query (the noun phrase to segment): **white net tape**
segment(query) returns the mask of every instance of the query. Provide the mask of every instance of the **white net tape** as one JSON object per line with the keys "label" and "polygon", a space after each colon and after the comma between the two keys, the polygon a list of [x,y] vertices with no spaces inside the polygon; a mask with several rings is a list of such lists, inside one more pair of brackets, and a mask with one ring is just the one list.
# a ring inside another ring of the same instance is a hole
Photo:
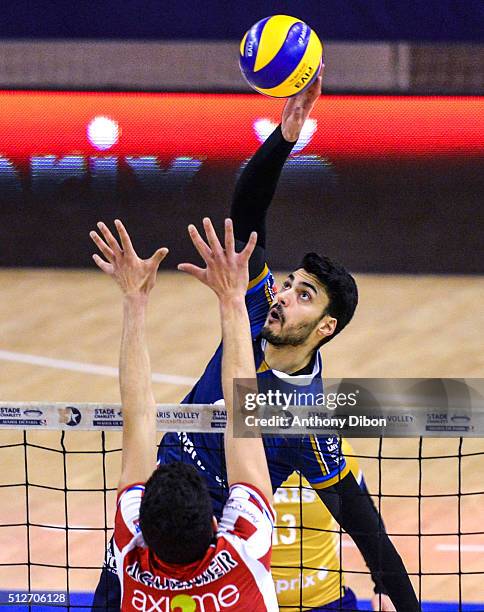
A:
{"label": "white net tape", "polygon": [[[122,431],[122,413],[120,404],[43,402],[0,402],[0,429],[45,430],[51,430],[118,431]],[[224,405],[203,405],[162,404],[157,406],[157,431],[173,431],[222,432],[225,426],[226,418]]]}

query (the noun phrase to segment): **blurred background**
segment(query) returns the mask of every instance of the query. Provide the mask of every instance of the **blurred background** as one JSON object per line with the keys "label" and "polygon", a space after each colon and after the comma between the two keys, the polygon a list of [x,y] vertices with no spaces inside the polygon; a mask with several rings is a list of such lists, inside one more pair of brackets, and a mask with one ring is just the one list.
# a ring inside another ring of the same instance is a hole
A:
{"label": "blurred background", "polygon": [[4,6],[0,18],[0,136],[1,264],[9,266],[90,266],[87,232],[98,219],[123,218],[140,244],[149,251],[163,241],[172,249],[171,265],[191,254],[187,242],[177,240],[187,223],[208,214],[220,221],[227,210],[235,180],[243,164],[279,120],[283,102],[251,93],[238,68],[238,41],[256,20],[274,13],[296,14],[314,28],[324,43],[325,72],[324,95],[286,167],[271,216],[270,251],[274,268],[292,267],[294,250],[309,249],[330,253],[356,271],[424,273],[477,273],[482,271],[482,234],[476,224],[482,210],[484,138],[484,85],[483,4],[477,0],[399,3],[395,1],[281,2],[270,1],[161,3],[148,0],[123,2],[27,2],[23,0]]}

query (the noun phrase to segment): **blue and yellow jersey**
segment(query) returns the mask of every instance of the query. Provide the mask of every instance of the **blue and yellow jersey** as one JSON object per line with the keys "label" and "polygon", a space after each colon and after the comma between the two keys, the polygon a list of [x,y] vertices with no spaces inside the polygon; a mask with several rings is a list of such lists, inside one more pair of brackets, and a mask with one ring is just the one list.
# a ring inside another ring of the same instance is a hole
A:
{"label": "blue and yellow jersey", "polygon": [[[314,488],[330,486],[349,472],[337,437],[326,438],[317,435],[285,436],[264,436],[264,442],[273,489],[277,489],[294,471],[300,472]],[[269,368],[264,360],[264,342],[259,336],[275,294],[273,277],[266,265],[261,274],[249,284],[246,301],[251,327],[255,362],[260,390],[277,388],[287,392],[297,387],[299,392],[311,392],[315,394],[322,392],[322,363],[320,353],[316,352],[311,375],[289,376]],[[164,437],[159,449],[159,461],[163,463],[178,461],[192,463],[206,478],[214,503],[214,512],[219,517],[228,493],[222,433],[168,433]],[[187,404],[214,404],[223,402],[221,373],[222,361],[222,346],[220,344],[201,377],[182,403]]]}
{"label": "blue and yellow jersey", "polygon": [[[316,492],[301,474],[294,472],[284,484],[274,493],[274,508],[276,512],[276,528],[274,532],[271,569],[276,588],[278,602],[284,611],[292,612],[324,606],[339,599],[343,595],[342,590],[344,583],[340,574],[340,559],[339,555],[340,537],[337,525],[333,518],[319,498]],[[346,461],[359,483],[362,477],[356,458],[351,456],[355,453],[346,440],[343,440],[342,450],[346,457]]]}

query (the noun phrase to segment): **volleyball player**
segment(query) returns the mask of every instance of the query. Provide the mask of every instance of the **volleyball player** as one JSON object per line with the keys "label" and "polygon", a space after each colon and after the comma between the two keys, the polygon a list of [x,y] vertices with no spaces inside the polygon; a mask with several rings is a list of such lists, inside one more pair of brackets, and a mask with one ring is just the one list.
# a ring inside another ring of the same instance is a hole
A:
{"label": "volleyball player", "polygon": [[[257,245],[249,263],[251,279],[246,297],[251,325],[259,388],[263,390],[276,388],[297,389],[302,382],[306,391],[322,392],[320,348],[342,331],[352,318],[357,302],[357,289],[354,279],[343,267],[328,258],[309,253],[304,256],[299,267],[289,275],[278,292],[274,292],[273,279],[266,263],[266,216],[282,169],[321,90],[321,75],[310,89],[287,101],[280,125],[259,149],[245,168],[236,186],[231,212],[238,248],[243,248],[253,230],[258,231]],[[265,437],[264,442],[274,491],[295,469],[303,474],[341,526],[351,535],[364,557],[380,592],[387,593],[397,609],[406,612],[419,610],[419,605],[402,561],[385,531],[383,524],[368,495],[363,493],[351,472],[341,451],[338,439],[307,435],[299,438]],[[164,436],[158,458],[163,462],[181,458],[197,467],[206,478],[217,513],[226,495],[226,484],[224,480],[222,436],[213,434],[169,434]],[[221,399],[220,366],[222,350],[220,345],[200,379],[182,403],[215,403]],[[344,609],[345,602],[339,599],[334,605]],[[315,214],[324,214],[324,209],[317,208]],[[283,219],[289,230],[291,219]],[[185,264],[181,269],[190,272]],[[197,241],[191,236],[198,251]]]}
{"label": "volleyball player", "polygon": [[[300,267],[288,276],[280,291],[275,295],[272,276],[265,262],[266,217],[281,171],[320,92],[321,82],[320,76],[309,89],[286,102],[281,124],[258,150],[244,170],[236,186],[231,212],[238,249],[243,248],[253,230],[258,232],[258,241],[249,263],[250,279],[246,299],[250,320],[259,385],[262,389],[305,383],[314,394],[322,391],[320,347],[336,336],[350,322],[357,303],[357,289],[353,278],[343,267],[327,258],[310,253],[303,257]],[[350,534],[365,559],[380,592],[387,592],[397,609],[407,612],[419,610],[418,602],[402,561],[385,531],[383,524],[368,495],[362,493],[341,452],[338,439],[308,435],[298,438],[268,437],[264,441],[273,490],[280,486],[295,469],[303,474],[341,526]],[[220,515],[228,492],[223,461],[223,440],[220,434],[165,434],[160,448],[159,459],[163,464],[177,459],[192,464],[206,479],[213,502],[215,515]],[[222,401],[221,364],[223,350],[220,345],[194,388],[184,399],[183,403],[216,403]],[[109,559],[95,595],[95,605],[116,610],[116,587],[109,572],[111,563]],[[191,233],[191,238],[200,253],[197,237]],[[188,263],[181,268],[193,272]],[[335,603],[344,609],[342,600]],[[290,219],[285,221],[290,232]],[[319,207],[314,214],[323,214]]]}
{"label": "volleyball player", "polygon": [[213,516],[211,499],[205,482],[194,467],[180,462],[156,466],[156,409],[152,391],[150,364],[146,338],[145,321],[149,294],[155,283],[158,267],[168,249],[159,249],[149,260],[141,260],[136,254],[124,226],[116,220],[121,246],[105,226],[101,226],[108,242],[104,243],[92,233],[106,259],[95,255],[96,264],[117,282],[123,293],[124,313],[119,372],[123,417],[122,470],[118,486],[118,497],[114,531],[114,547],[121,590],[121,609],[164,612],[179,610],[190,612],[226,609],[235,612],[276,612],[278,607],[270,566],[274,514],[270,504],[272,490],[262,438],[235,438],[233,434],[233,379],[256,377],[248,316],[244,298],[248,280],[248,261],[255,244],[254,234],[242,252],[236,254],[231,220],[226,220],[224,250],[220,244],[211,224],[206,224],[210,246],[202,240],[206,267],[195,272],[199,279],[216,293],[219,301],[224,351],[222,363],[222,381],[228,424],[225,435],[225,460],[229,491],[219,526]]}
{"label": "volleyball player", "polygon": [[[274,493],[274,508],[276,512],[276,528],[274,534],[271,570],[275,584],[279,604],[285,612],[298,612],[302,609],[321,610],[359,610],[355,593],[347,584],[341,566],[341,536],[335,529],[336,523],[315,491],[300,473],[294,472]],[[350,469],[363,492],[366,492],[366,484],[356,456],[347,439],[342,440],[342,450]],[[373,609],[388,612],[395,611],[394,607],[387,595],[381,592],[376,583],[375,593],[372,599]]]}

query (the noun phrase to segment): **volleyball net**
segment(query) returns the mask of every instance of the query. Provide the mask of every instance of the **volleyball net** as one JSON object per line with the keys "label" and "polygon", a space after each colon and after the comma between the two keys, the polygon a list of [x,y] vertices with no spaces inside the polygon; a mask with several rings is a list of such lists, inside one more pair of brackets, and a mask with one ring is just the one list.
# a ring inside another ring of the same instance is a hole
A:
{"label": "volleyball net", "polygon": [[[2,403],[0,414],[0,605],[10,605],[10,610],[45,609],[89,609],[100,576],[105,550],[111,536],[115,511],[117,481],[120,473],[122,416],[119,405],[89,404]],[[484,535],[483,518],[484,496],[484,438],[475,437],[427,437],[389,438],[381,437],[356,439],[343,449],[361,483],[362,474],[391,538],[404,561],[424,610],[484,610],[482,583],[484,572]],[[360,598],[359,609],[370,609],[368,600],[373,590],[371,576],[354,543],[321,507],[317,524],[304,508],[317,497],[299,474],[294,481],[284,483],[274,496],[278,522],[273,542],[278,551],[273,575],[283,603],[291,590],[297,592],[300,610],[307,609],[311,587],[322,590],[330,583],[352,588]],[[158,405],[158,428],[165,431],[222,432],[224,425],[223,406]],[[324,565],[316,565],[310,548],[305,549],[305,541],[316,533],[323,538],[318,545],[327,547]],[[298,545],[297,562],[292,555],[285,556],[285,546]],[[281,610],[294,608],[281,603]],[[294,503],[293,513],[286,505]]]}

